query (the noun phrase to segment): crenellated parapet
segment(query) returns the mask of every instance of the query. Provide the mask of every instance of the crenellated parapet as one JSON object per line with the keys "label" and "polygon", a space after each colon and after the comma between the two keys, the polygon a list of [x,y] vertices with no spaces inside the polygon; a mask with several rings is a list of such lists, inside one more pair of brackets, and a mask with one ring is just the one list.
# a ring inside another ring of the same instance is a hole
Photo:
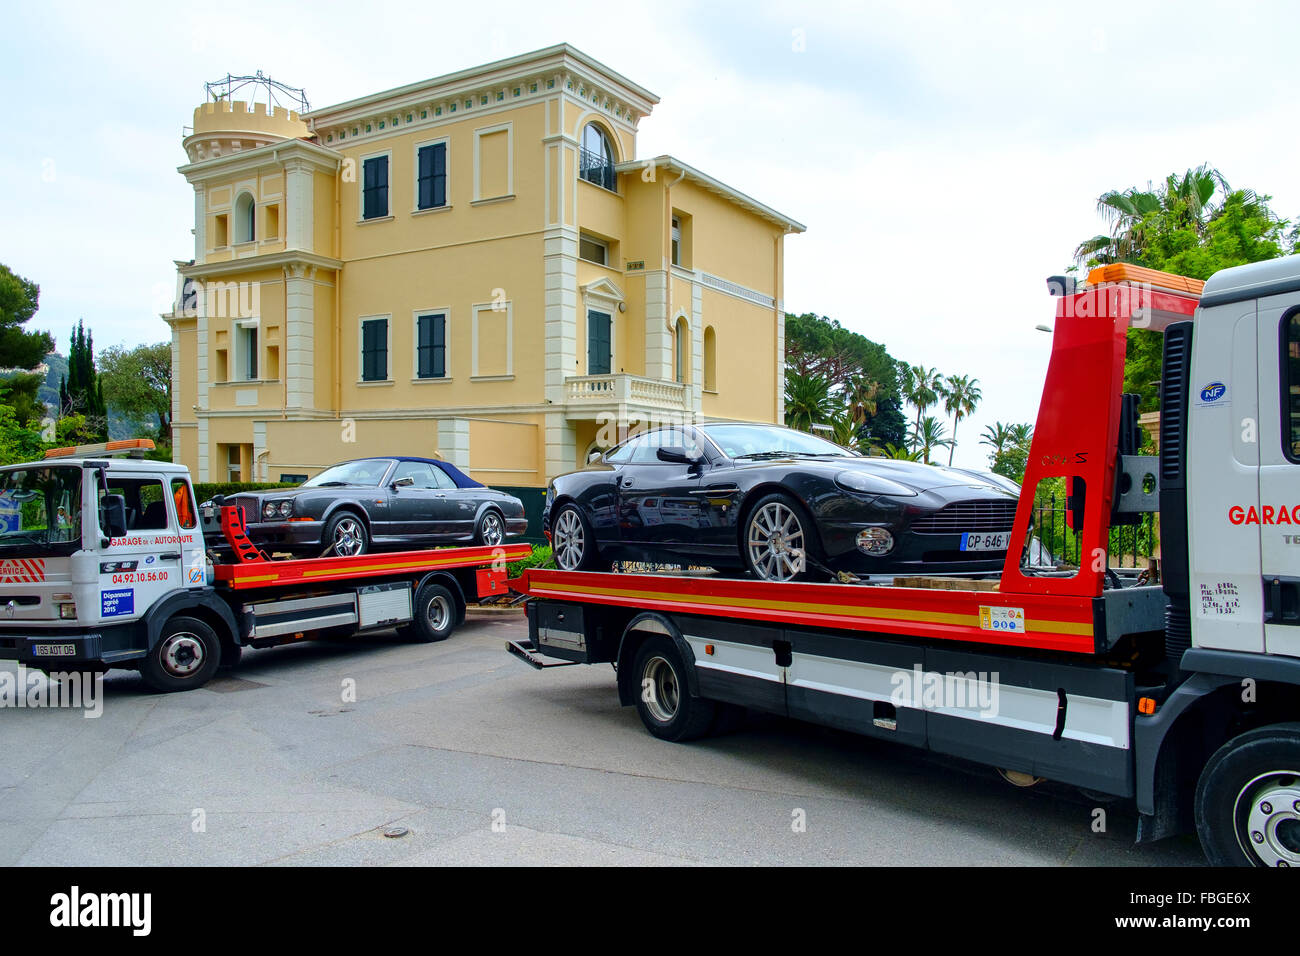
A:
{"label": "crenellated parapet", "polygon": [[307,138],[311,135],[307,124],[295,111],[258,102],[250,103],[238,100],[221,100],[204,103],[194,110],[192,131],[186,135],[183,144],[191,163],[228,155],[291,139]]}

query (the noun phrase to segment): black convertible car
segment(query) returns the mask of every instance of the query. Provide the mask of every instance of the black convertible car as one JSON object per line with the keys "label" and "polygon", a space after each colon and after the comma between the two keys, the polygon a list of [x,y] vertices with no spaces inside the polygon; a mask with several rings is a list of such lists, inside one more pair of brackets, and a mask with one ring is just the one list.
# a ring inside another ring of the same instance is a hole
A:
{"label": "black convertible car", "polygon": [[695,426],[673,426],[643,433],[614,448],[582,470],[558,476],[549,485],[543,516],[544,529],[551,539],[558,568],[569,570],[608,569],[614,560],[630,560],[744,569],[766,580],[814,579],[842,571],[857,575],[915,573],[995,573],[1003,567],[1018,499],[1004,479],[914,462],[862,457],[810,434],[775,425],[714,423]]}
{"label": "black convertible car", "polygon": [[[527,520],[520,499],[477,483],[446,461],[398,456],[354,460],[334,465],[296,488],[237,494],[227,497],[224,503],[244,506],[249,538],[265,550],[305,555],[359,555],[373,550],[473,543],[491,546],[527,532]],[[204,531],[217,531],[214,540],[221,540],[216,511],[203,507]]]}

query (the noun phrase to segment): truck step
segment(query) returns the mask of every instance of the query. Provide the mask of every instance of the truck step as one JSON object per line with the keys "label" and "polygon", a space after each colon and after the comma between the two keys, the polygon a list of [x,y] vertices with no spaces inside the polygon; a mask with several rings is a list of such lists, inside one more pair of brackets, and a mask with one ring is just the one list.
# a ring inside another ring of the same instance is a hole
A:
{"label": "truck step", "polygon": [[565,666],[571,666],[579,662],[553,659],[540,654],[531,640],[516,640],[507,642],[507,649],[510,653],[536,669]]}

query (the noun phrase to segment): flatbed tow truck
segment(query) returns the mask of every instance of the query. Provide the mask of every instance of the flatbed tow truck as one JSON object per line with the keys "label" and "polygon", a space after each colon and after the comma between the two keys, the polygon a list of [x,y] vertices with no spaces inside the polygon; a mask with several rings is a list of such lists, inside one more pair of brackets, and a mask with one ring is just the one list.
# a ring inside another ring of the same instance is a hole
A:
{"label": "flatbed tow truck", "polygon": [[[528,596],[529,639],[508,644],[511,653],[537,668],[575,663],[613,663],[621,704],[635,706],[650,733],[672,742],[701,737],[736,706],[781,714],[988,764],[1022,785],[1048,779],[1137,804],[1139,843],[1195,830],[1210,862],[1220,865],[1300,866],[1300,255],[1221,271],[1206,282],[1121,264],[1096,268],[1080,286],[1061,276],[1048,281],[1057,300],[1053,345],[1011,541],[997,591],[838,583],[784,583],[671,575],[528,570],[511,586]],[[1141,456],[1136,396],[1122,394],[1129,326],[1164,332],[1159,456]],[[1030,566],[1036,488],[1048,478],[1067,485],[1067,523],[1081,543],[1079,568]],[[1160,540],[1159,584],[1110,568],[1108,548],[1111,526],[1134,522],[1144,512],[1158,513]]]}
{"label": "flatbed tow truck", "polygon": [[244,647],[268,647],[313,638],[342,636],[395,627],[419,641],[442,641],[464,620],[467,603],[505,592],[506,563],[529,555],[529,544],[513,544],[276,560],[254,545],[245,534],[242,509],[219,500],[198,508],[185,466],[143,459],[151,440],[132,440],[50,450],[43,461],[0,467],[0,658],[50,672],[81,672],[136,668],[150,686],[161,691],[190,690],[206,684],[221,666],[237,663]]}

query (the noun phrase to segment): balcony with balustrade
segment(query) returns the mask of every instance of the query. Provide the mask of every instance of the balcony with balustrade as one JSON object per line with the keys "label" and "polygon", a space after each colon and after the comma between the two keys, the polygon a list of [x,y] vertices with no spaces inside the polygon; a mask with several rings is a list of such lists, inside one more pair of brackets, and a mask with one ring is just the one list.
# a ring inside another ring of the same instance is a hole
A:
{"label": "balcony with balustrade", "polygon": [[658,414],[685,415],[691,413],[691,390],[687,384],[622,373],[567,377],[565,381],[565,416],[572,420],[586,420],[602,414],[616,415],[620,419]]}

